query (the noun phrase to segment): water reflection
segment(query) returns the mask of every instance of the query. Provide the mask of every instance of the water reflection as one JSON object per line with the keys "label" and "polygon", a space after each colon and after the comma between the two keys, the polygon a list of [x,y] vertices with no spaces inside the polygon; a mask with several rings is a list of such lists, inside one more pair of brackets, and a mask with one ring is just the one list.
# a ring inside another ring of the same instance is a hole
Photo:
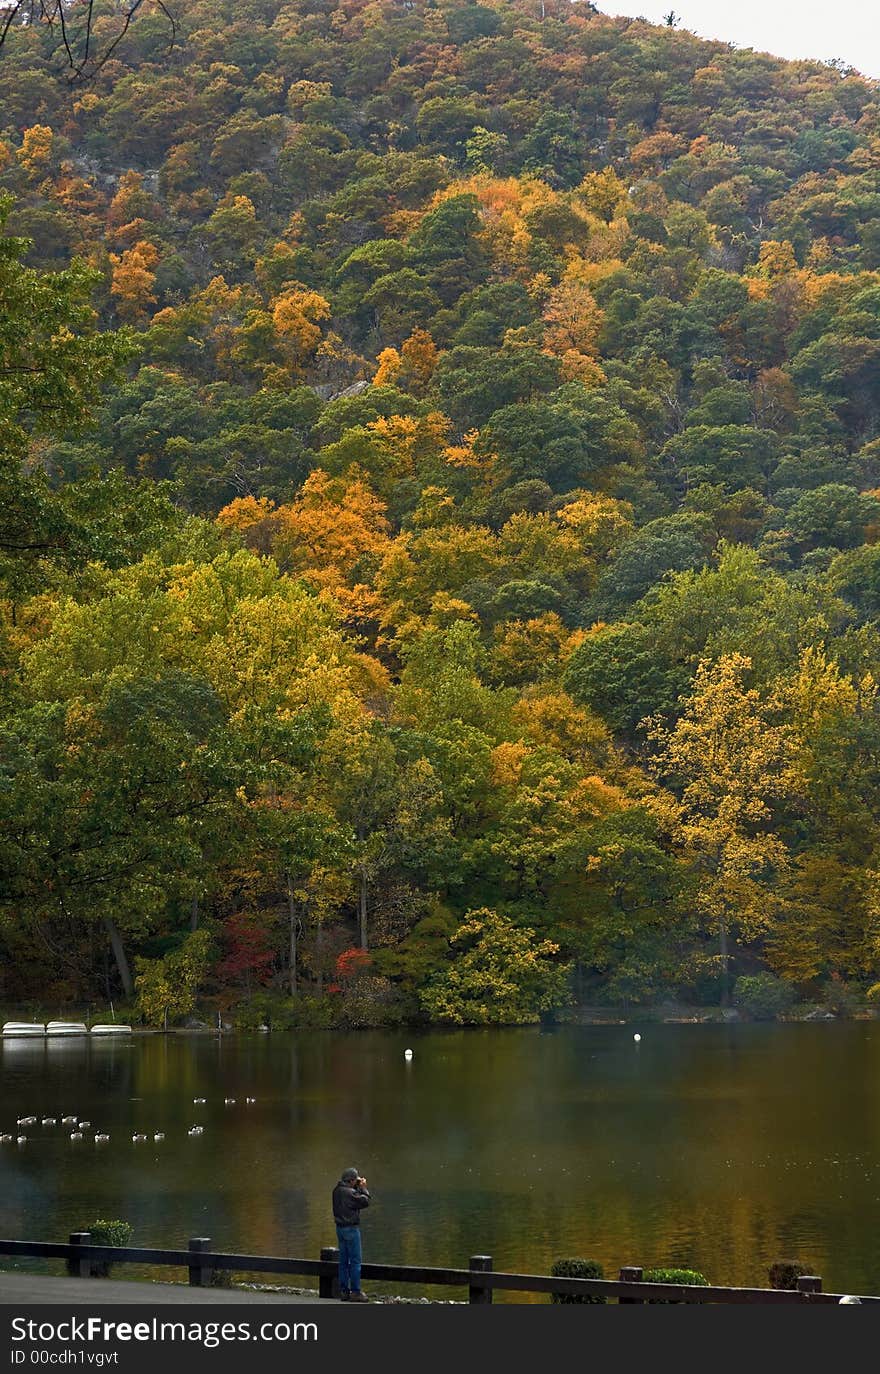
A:
{"label": "water reflection", "polygon": [[[99,1215],[125,1217],[142,1245],[181,1244],[191,1235],[210,1235],[220,1249],[312,1255],[333,1239],[328,1192],[341,1167],[353,1162],[367,1173],[377,1201],[365,1225],[370,1256],[414,1263],[461,1264],[474,1252],[492,1253],[499,1267],[541,1271],[560,1254],[599,1258],[611,1273],[622,1263],[694,1265],[718,1282],[761,1283],[771,1260],[796,1255],[822,1274],[828,1287],[875,1292],[880,1282],[880,1025],[856,1025],[761,1027],[647,1026],[637,1047],[629,1027],[477,1032],[229,1037],[149,1037],[123,1041],[5,1041],[0,1054],[0,1131],[26,1112],[84,1116],[112,1137],[108,1145],[70,1141],[64,1128],[29,1127],[26,1147],[0,1146],[0,1230],[13,1237],[62,1238]],[[204,1136],[186,1135],[194,1122],[205,1124]],[[148,1142],[132,1144],[133,1132],[149,1132]]]}

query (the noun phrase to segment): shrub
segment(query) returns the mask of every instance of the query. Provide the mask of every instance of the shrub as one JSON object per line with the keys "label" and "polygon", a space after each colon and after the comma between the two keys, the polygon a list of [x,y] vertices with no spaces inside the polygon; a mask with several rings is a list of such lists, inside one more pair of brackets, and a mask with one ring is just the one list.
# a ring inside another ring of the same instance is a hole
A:
{"label": "shrub", "polygon": [[[557,1260],[552,1264],[550,1272],[552,1276],[584,1279],[603,1279],[604,1273],[602,1265],[595,1261],[578,1258],[563,1258]],[[555,1304],[606,1304],[605,1297],[589,1295],[577,1296],[554,1292],[551,1295],[551,1302]]]}
{"label": "shrub", "polygon": [[737,979],[734,988],[734,1000],[737,1006],[757,1020],[775,1020],[790,1009],[796,997],[795,989],[791,985],[769,972],[764,971],[753,975],[744,975]]}
{"label": "shrub", "polygon": [[[676,1284],[691,1286],[709,1286],[709,1280],[701,1273],[690,1269],[674,1268],[655,1268],[644,1271],[643,1276],[643,1282],[650,1283]],[[678,1300],[666,1299],[648,1300],[653,1305],[674,1305]]]}
{"label": "shrub", "polygon": [[336,1023],[336,1017],[329,999],[310,994],[301,994],[291,1006],[290,1028],[301,1030],[316,1030],[332,1028]]}
{"label": "shrub", "polygon": [[824,1005],[826,1009],[841,1017],[850,1017],[860,1008],[863,1000],[857,987],[843,979],[839,973],[833,971],[824,989]]}
{"label": "shrub", "polygon": [[291,1028],[293,1016],[293,1003],[290,998],[276,991],[261,990],[254,993],[251,998],[236,1005],[231,1014],[236,1029],[242,1031],[256,1031],[265,1026],[272,1030],[286,1030]]}
{"label": "shrub", "polygon": [[342,988],[338,1012],[340,1024],[346,1028],[368,1028],[400,1024],[402,1017],[402,1007],[400,995],[391,981],[383,977],[366,975],[358,977]]}
{"label": "shrub", "polygon": [[[132,1232],[132,1226],[123,1220],[103,1220],[99,1219],[84,1228],[91,1235],[90,1244],[97,1246],[109,1246],[123,1248],[128,1245]],[[112,1267],[111,1261],[93,1261],[91,1265],[91,1273],[93,1277],[108,1277]]]}
{"label": "shrub", "polygon": [[797,1290],[797,1278],[810,1274],[811,1270],[797,1260],[777,1260],[771,1264],[768,1270],[768,1277],[770,1288],[778,1290]]}

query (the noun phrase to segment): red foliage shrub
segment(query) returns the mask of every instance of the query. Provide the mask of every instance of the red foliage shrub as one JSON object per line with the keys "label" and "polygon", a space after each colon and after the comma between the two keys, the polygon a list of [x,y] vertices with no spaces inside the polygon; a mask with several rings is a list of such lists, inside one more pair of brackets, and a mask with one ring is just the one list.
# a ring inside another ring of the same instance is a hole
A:
{"label": "red foliage shrub", "polygon": [[336,980],[342,983],[351,981],[360,976],[369,968],[372,962],[370,954],[366,951],[359,948],[351,948],[342,952],[337,958],[335,968],[335,974]]}

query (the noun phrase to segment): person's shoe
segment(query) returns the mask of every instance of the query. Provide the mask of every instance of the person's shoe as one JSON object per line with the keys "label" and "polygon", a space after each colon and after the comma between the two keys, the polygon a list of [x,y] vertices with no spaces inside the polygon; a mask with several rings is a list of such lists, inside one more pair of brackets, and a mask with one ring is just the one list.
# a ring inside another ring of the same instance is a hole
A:
{"label": "person's shoe", "polygon": [[357,1291],[352,1291],[348,1301],[360,1303],[368,1303],[370,1300],[368,1296],[358,1289]]}
{"label": "person's shoe", "polygon": [[339,1295],[339,1299],[344,1302],[349,1301],[351,1296],[349,1290],[340,1290]]}

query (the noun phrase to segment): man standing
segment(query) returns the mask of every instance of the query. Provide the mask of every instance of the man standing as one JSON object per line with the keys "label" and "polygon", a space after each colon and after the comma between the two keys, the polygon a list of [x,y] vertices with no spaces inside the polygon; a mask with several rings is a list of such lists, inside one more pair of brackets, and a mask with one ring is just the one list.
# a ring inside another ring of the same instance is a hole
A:
{"label": "man standing", "polygon": [[333,1189],[332,1204],[339,1249],[339,1285],[341,1301],[368,1302],[368,1297],[362,1293],[360,1286],[362,1251],[361,1245],[360,1212],[369,1205],[370,1197],[365,1180],[356,1168],[350,1167],[342,1172],[340,1180]]}

